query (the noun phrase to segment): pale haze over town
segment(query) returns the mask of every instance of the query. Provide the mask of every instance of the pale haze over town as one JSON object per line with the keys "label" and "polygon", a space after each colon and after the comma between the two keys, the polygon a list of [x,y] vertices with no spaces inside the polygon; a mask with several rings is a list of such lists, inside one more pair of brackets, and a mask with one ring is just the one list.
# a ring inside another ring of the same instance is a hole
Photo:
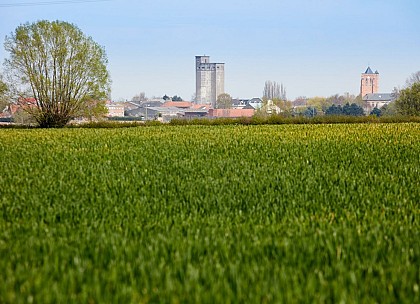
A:
{"label": "pale haze over town", "polygon": [[360,75],[369,66],[380,72],[380,92],[391,92],[394,87],[404,87],[405,81],[410,75],[420,69],[420,0],[269,0],[249,1],[222,0],[204,1],[183,0],[171,1],[166,0],[52,1],[6,0],[0,2],[0,62],[8,56],[3,46],[5,36],[14,31],[18,25],[39,20],[60,20],[75,24],[86,34],[105,48],[109,62],[108,66],[112,80],[112,100],[129,100],[135,95],[145,91],[147,96],[177,95],[189,101],[195,92],[195,55],[209,55],[212,61],[225,63],[225,91],[235,98],[261,97],[266,79],[285,85],[288,99],[304,96],[310,97],[349,93],[357,95],[360,89]]}

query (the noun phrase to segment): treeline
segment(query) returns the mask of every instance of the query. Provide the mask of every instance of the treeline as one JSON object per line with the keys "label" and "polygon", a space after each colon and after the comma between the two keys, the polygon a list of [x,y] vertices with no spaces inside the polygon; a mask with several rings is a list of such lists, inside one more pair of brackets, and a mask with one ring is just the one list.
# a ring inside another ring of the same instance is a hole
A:
{"label": "treeline", "polygon": [[384,116],[380,117],[372,115],[370,116],[327,115],[311,117],[301,116],[285,116],[281,114],[276,115],[247,117],[235,118],[227,118],[205,119],[193,119],[189,120],[185,119],[174,119],[169,122],[169,125],[249,125],[261,125],[292,124],[340,124],[344,123],[348,124],[365,123],[420,123],[420,117],[416,116],[403,116],[399,115],[391,116]]}
{"label": "treeline", "polygon": [[[71,124],[66,126],[66,128],[123,128],[140,127],[163,126],[177,126],[198,125],[209,126],[232,125],[269,125],[292,124],[346,124],[369,123],[420,123],[420,116],[403,116],[399,115],[378,117],[373,115],[369,116],[330,115],[317,116],[313,117],[299,116],[290,117],[279,114],[262,117],[261,116],[234,118],[222,118],[210,119],[206,118],[186,119],[173,119],[168,123],[164,123],[157,121],[110,121],[112,120],[91,122],[80,124]],[[36,126],[26,125],[13,125],[9,124],[1,125],[0,123],[0,128],[36,128]]]}

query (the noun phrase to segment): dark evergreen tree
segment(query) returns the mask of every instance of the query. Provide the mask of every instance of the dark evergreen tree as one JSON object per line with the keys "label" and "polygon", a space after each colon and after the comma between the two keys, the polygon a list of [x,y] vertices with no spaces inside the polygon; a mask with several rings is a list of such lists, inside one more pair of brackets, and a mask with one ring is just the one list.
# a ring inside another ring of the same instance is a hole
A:
{"label": "dark evergreen tree", "polygon": [[364,115],[364,111],[363,108],[354,103],[350,104],[352,105],[346,104],[343,108],[343,115],[354,116],[362,116]]}
{"label": "dark evergreen tree", "polygon": [[328,115],[341,115],[343,114],[343,110],[341,106],[339,105],[337,106],[334,104],[332,105],[326,109],[325,114]]}
{"label": "dark evergreen tree", "polygon": [[332,105],[328,108],[326,109],[325,114],[328,115],[338,115],[359,116],[363,116],[364,112],[363,108],[354,103],[350,105],[348,103],[342,107],[340,106],[342,105]]}
{"label": "dark evergreen tree", "polygon": [[315,107],[307,107],[305,111],[303,113],[304,116],[309,117],[313,117],[317,115],[317,111]]}
{"label": "dark evergreen tree", "polygon": [[172,101],[183,101],[183,99],[179,96],[176,95],[172,97]]}
{"label": "dark evergreen tree", "polygon": [[380,109],[376,107],[370,112],[370,115],[373,115],[378,117],[382,116],[382,112],[381,109]]}

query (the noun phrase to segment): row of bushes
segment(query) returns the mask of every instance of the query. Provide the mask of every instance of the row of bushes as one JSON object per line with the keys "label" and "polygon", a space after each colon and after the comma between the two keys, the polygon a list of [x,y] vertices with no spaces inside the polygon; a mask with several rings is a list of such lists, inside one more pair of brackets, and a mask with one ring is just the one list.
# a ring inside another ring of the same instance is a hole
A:
{"label": "row of bushes", "polygon": [[273,115],[265,117],[257,116],[251,117],[206,119],[208,118],[186,119],[174,119],[167,123],[162,123],[158,121],[134,122],[125,122],[109,121],[93,122],[69,127],[96,128],[120,128],[144,126],[169,125],[173,126],[188,125],[254,125],[277,124],[318,124],[357,123],[396,123],[415,122],[420,123],[420,117],[408,116],[393,116],[377,117],[372,115],[370,116],[348,116],[340,115],[336,116],[294,117],[286,117],[279,115]]}
{"label": "row of bushes", "polygon": [[391,116],[379,117],[371,115],[372,116],[346,116],[342,115],[334,116],[325,116],[305,117],[301,116],[297,117],[286,117],[279,115],[271,115],[273,116],[262,117],[256,116],[249,118],[248,117],[236,118],[200,119],[194,119],[190,120],[180,119],[174,119],[168,124],[173,125],[229,125],[233,124],[252,125],[275,124],[326,124],[349,123],[391,123],[420,122],[420,117],[414,116]]}
{"label": "row of bushes", "polygon": [[[372,115],[370,116],[345,116],[341,115],[335,116],[324,116],[306,117],[302,116],[296,117],[285,117],[281,115],[272,115],[266,117],[256,116],[252,117],[205,119],[207,118],[193,119],[173,119],[168,124],[157,121],[109,121],[101,121],[78,124],[68,125],[67,128],[124,128],[144,126],[169,125],[173,126],[188,125],[254,125],[277,124],[331,124],[344,123],[348,124],[361,123],[400,123],[413,122],[420,123],[420,117],[416,116],[387,116],[377,117]],[[34,128],[34,126],[24,125],[14,125],[6,124],[4,125],[0,125],[0,128]]]}
{"label": "row of bushes", "polygon": [[89,123],[76,124],[65,126],[68,128],[128,128],[132,127],[149,126],[163,125],[161,122],[157,121],[127,121],[107,120],[102,120],[104,121],[88,122]]}

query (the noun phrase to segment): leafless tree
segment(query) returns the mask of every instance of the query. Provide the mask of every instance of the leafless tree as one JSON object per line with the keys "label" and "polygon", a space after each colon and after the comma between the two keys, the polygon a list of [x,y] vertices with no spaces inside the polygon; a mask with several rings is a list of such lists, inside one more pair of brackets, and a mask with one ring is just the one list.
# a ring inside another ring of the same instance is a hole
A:
{"label": "leafless tree", "polygon": [[263,94],[263,99],[270,100],[276,99],[285,100],[287,99],[286,94],[286,90],[282,83],[280,84],[274,81],[266,81],[265,84]]}
{"label": "leafless tree", "polygon": [[193,93],[191,97],[191,102],[196,102],[196,93]]}
{"label": "leafless tree", "polygon": [[142,92],[138,94],[133,97],[132,100],[134,102],[138,102],[140,103],[148,100],[148,99],[145,94],[145,92]]}
{"label": "leafless tree", "polygon": [[395,100],[399,98],[401,89],[397,87],[393,87],[395,88],[393,89],[391,94],[393,99]]}
{"label": "leafless tree", "polygon": [[407,87],[411,87],[414,83],[419,83],[420,81],[420,71],[416,71],[418,72],[412,74],[406,81],[406,85]]}

